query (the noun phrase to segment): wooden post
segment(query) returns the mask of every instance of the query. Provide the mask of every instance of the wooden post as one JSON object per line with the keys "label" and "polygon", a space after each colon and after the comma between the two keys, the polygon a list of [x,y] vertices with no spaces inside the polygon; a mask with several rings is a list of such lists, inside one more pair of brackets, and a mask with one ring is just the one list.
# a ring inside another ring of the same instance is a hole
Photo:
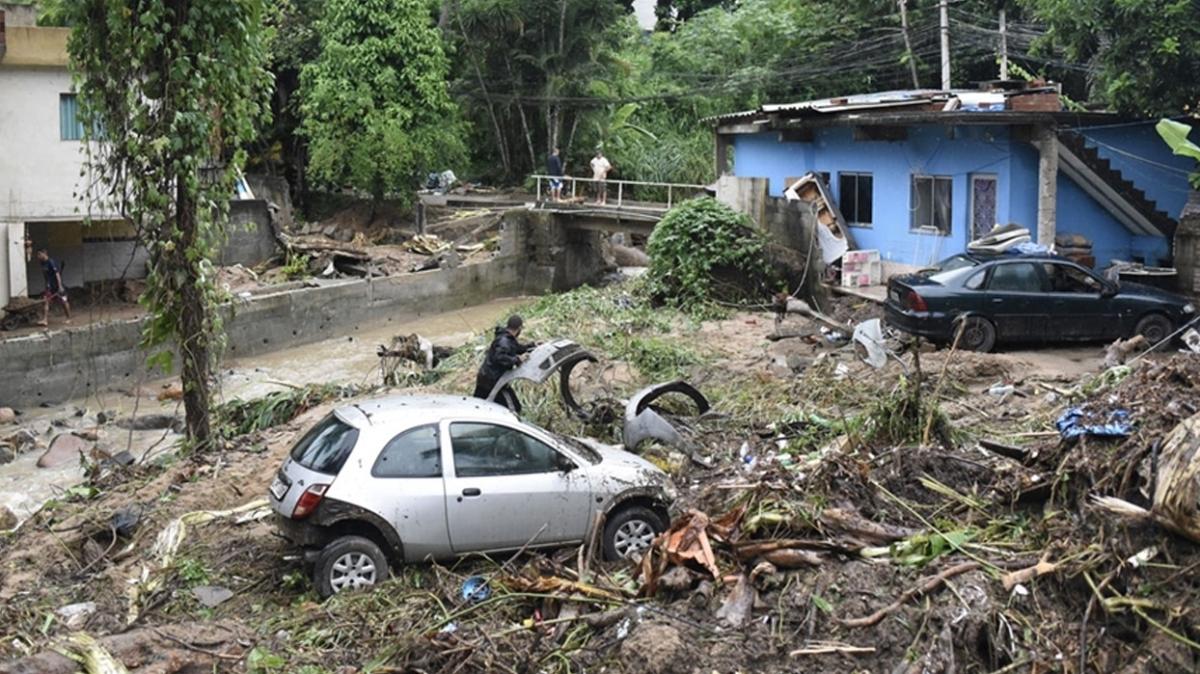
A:
{"label": "wooden post", "polygon": [[728,149],[729,143],[726,136],[722,135],[719,131],[714,131],[714,142],[715,177],[719,178],[728,171]]}
{"label": "wooden post", "polygon": [[1054,247],[1056,232],[1056,214],[1058,159],[1057,132],[1054,126],[1044,125],[1036,129],[1035,144],[1039,153],[1038,176],[1038,204],[1037,243],[1050,248]]}

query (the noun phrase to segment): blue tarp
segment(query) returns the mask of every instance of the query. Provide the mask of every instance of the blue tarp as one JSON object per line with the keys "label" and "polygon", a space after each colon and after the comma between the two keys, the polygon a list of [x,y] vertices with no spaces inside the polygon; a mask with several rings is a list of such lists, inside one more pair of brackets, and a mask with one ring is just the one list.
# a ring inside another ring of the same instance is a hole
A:
{"label": "blue tarp", "polygon": [[1082,408],[1068,408],[1059,418],[1056,422],[1056,427],[1063,438],[1070,440],[1086,435],[1097,437],[1127,437],[1132,431],[1133,426],[1129,419],[1129,411],[1124,409],[1117,409],[1109,414],[1106,423],[1096,424],[1086,423],[1090,417],[1095,417],[1095,414],[1085,412]]}

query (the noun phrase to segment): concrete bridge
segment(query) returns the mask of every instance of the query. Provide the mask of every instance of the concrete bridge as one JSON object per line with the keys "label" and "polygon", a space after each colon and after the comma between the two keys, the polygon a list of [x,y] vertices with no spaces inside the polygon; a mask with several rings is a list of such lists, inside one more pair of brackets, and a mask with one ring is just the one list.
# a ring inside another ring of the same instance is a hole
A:
{"label": "concrete bridge", "polygon": [[[680,201],[708,193],[705,185],[621,180],[598,181],[588,178],[534,174],[529,177],[536,182],[535,201],[528,205],[529,209],[552,214],[569,228],[608,232],[623,232],[648,235],[671,207]],[[555,201],[550,198],[550,185],[555,179],[562,182],[561,200]],[[606,198],[605,203],[599,203],[597,197],[603,188]]]}

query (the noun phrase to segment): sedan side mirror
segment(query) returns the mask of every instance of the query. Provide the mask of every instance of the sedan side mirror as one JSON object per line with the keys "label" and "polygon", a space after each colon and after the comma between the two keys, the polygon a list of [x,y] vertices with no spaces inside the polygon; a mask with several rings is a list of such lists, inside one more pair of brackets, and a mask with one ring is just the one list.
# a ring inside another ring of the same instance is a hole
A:
{"label": "sedan side mirror", "polygon": [[1106,282],[1103,286],[1100,293],[1101,297],[1111,297],[1117,295],[1118,289],[1116,285],[1110,282]]}
{"label": "sedan side mirror", "polygon": [[555,459],[558,470],[563,473],[569,473],[575,470],[578,466],[573,461],[562,454],[556,453],[556,459]]}

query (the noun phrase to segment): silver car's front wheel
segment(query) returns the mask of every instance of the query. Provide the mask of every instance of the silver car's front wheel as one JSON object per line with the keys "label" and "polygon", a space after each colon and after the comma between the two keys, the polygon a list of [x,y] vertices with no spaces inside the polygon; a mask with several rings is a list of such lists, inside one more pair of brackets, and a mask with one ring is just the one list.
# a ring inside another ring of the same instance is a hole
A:
{"label": "silver car's front wheel", "polygon": [[620,510],[611,515],[605,527],[604,545],[605,555],[609,560],[628,559],[648,549],[652,544],[656,536],[666,528],[663,518],[653,510],[642,506],[631,506]]}
{"label": "silver car's front wheel", "polygon": [[322,597],[328,597],[341,592],[369,588],[387,579],[388,573],[387,560],[379,546],[369,539],[358,536],[345,536],[334,541],[321,551],[313,570],[316,589]]}
{"label": "silver car's front wheel", "polygon": [[614,549],[621,558],[627,558],[633,553],[647,549],[651,544],[656,534],[649,523],[644,520],[632,520],[624,524],[617,530],[614,540]]}

